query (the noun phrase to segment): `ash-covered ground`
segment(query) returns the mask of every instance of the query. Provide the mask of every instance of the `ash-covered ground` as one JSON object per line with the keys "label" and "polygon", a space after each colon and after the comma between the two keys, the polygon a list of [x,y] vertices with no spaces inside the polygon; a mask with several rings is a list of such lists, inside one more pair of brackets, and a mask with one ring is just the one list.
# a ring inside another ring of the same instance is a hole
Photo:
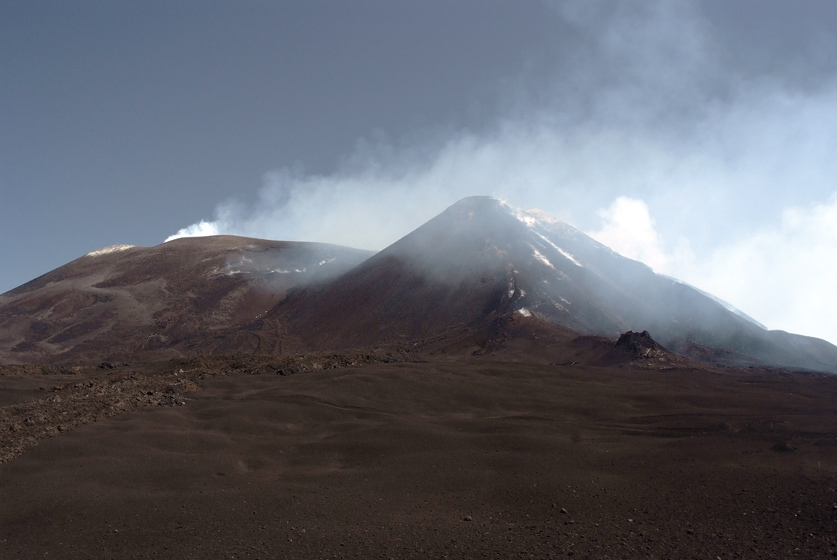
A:
{"label": "ash-covered ground", "polygon": [[0,557],[7,558],[666,558],[827,558],[837,552],[837,380],[833,376],[789,371],[636,364],[530,363],[497,356],[428,358],[384,353],[286,358],[220,357],[135,365],[109,364],[98,368],[4,367],[0,416],[4,462],[0,467]]}

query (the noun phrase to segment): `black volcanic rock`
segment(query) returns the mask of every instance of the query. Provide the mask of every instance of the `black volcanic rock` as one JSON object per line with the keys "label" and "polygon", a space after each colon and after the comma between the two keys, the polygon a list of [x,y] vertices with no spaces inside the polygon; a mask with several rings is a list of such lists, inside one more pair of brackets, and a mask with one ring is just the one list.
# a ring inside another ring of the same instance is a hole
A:
{"label": "black volcanic rock", "polygon": [[652,352],[661,351],[665,350],[661,346],[654,341],[650,334],[646,331],[638,332],[628,331],[619,336],[614,348],[624,350],[633,355],[640,357],[645,356]]}
{"label": "black volcanic rock", "polygon": [[652,363],[656,365],[669,365],[684,362],[681,358],[677,357],[655,341],[648,331],[637,332],[628,331],[621,334],[615,344],[599,358],[598,363],[605,365],[612,365],[620,363]]}

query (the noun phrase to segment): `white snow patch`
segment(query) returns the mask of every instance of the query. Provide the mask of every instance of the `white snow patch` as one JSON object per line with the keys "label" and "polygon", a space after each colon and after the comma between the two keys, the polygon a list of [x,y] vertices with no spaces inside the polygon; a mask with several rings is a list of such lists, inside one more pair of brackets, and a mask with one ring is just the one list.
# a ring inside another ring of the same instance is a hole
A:
{"label": "white snow patch", "polygon": [[532,246],[533,252],[533,256],[539,261],[553,269],[555,269],[555,268],[549,260],[542,254],[536,249]]}
{"label": "white snow patch", "polygon": [[[556,309],[560,311],[567,311],[567,309],[557,301],[556,300],[552,298],[547,296],[549,300]],[[567,301],[562,299],[564,298],[559,298],[561,299],[566,302]]]}
{"label": "white snow patch", "polygon": [[90,257],[95,257],[107,254],[119,252],[127,250],[135,247],[135,245],[128,245],[123,244],[119,245],[115,245],[95,250],[84,255]]}
{"label": "white snow patch", "polygon": [[508,297],[511,298],[513,297],[516,290],[516,281],[514,276],[518,274],[518,270],[511,270],[511,274],[508,278],[508,284],[507,282],[508,292]]}
{"label": "white snow patch", "polygon": [[515,312],[525,317],[530,317],[532,316],[532,312],[528,309],[524,307],[519,309]]}
{"label": "white snow patch", "polygon": [[233,268],[231,268],[226,271],[227,275],[243,274],[266,273],[281,274],[300,273],[304,273],[308,270],[306,268],[298,269],[287,270],[283,269],[273,269],[265,271],[251,270],[253,269],[248,270]]}
{"label": "white snow patch", "polygon": [[336,257],[332,257],[332,258],[321,260],[318,264],[318,266],[322,266],[322,265],[336,261]]}
{"label": "white snow patch", "polygon": [[530,215],[523,213],[515,213],[515,217],[529,227],[534,227],[537,223],[537,219]]}
{"label": "white snow patch", "polygon": [[533,215],[525,211],[519,209],[510,205],[504,201],[500,200],[501,205],[513,216],[517,219],[523,223],[528,227],[533,227],[538,223],[538,219]]}
{"label": "white snow patch", "polygon": [[574,256],[567,252],[562,249],[558,248],[558,251],[564,256],[572,262],[579,267],[583,267],[583,265],[578,261],[574,258]]}
{"label": "white snow patch", "polygon": [[500,203],[517,219],[523,223],[528,227],[533,227],[537,225],[562,225],[563,222],[547,214],[539,209],[535,208],[524,210],[515,207],[500,199]]}
{"label": "white snow patch", "polygon": [[541,210],[537,208],[531,208],[524,212],[530,216],[538,222],[550,224],[554,225],[563,223],[561,221],[547,214]]}
{"label": "white snow patch", "polygon": [[558,246],[546,237],[538,232],[532,232],[551,246],[569,260],[579,267],[583,267],[580,262],[579,262],[568,252]]}

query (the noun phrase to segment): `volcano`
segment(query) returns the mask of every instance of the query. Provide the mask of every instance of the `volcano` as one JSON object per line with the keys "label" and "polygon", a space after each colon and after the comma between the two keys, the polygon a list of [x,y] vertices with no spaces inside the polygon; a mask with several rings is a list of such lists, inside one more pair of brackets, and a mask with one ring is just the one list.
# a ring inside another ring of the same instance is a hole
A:
{"label": "volcano", "polygon": [[115,246],[95,251],[0,296],[0,543],[17,558],[256,557],[463,558],[486,557],[671,558],[827,558],[837,549],[834,476],[837,471],[837,348],[824,341],[765,329],[710,296],[618,254],[564,223],[484,196],[464,199],[378,254],[333,245],[268,241],[228,236],[180,239],[154,247]]}
{"label": "volcano", "polygon": [[273,310],[272,315],[290,326],[289,330],[318,349],[405,342],[431,336],[444,330],[484,330],[501,318],[514,316],[553,325],[581,334],[616,338],[626,331],[648,331],[667,349],[694,359],[729,365],[770,365],[837,372],[837,347],[818,339],[769,330],[728,309],[716,299],[677,280],[656,274],[648,266],[620,255],[571,226],[536,211],[522,211],[492,197],[471,197],[458,202],[435,218],[329,284],[295,290]]}
{"label": "volcano", "polygon": [[760,365],[837,372],[837,347],[818,339],[769,330],[724,306],[713,297],[613,251],[569,225],[536,211],[522,211],[492,197],[472,197],[462,200],[377,254],[332,245],[276,242],[224,236],[176,240],[153,248],[122,246],[94,252],[0,297],[0,360],[7,363],[172,357],[233,352],[267,354],[333,351],[381,346],[424,347],[430,341],[449,340],[453,346],[485,350],[505,348],[513,332],[541,330],[567,340],[568,334],[617,338],[626,331],[647,332],[668,351],[699,361],[732,366]]}

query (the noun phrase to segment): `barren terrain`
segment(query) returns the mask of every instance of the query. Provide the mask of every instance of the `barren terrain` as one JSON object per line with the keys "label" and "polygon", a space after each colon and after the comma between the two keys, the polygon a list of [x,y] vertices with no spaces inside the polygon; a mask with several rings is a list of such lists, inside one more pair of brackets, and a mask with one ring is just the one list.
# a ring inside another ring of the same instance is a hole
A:
{"label": "barren terrain", "polygon": [[[714,369],[677,366],[522,363],[503,356],[437,357],[427,362],[408,356],[317,357],[279,363],[276,358],[221,358],[83,370],[5,368],[1,377],[4,415],[37,399],[55,430],[0,466],[0,558],[564,558],[826,558],[837,551],[837,415],[833,412],[837,386],[834,376],[783,371]],[[71,402],[102,410],[57,430],[58,417],[73,415]],[[132,403],[123,411],[106,409],[118,402]],[[114,386],[131,396],[116,399]]]}

